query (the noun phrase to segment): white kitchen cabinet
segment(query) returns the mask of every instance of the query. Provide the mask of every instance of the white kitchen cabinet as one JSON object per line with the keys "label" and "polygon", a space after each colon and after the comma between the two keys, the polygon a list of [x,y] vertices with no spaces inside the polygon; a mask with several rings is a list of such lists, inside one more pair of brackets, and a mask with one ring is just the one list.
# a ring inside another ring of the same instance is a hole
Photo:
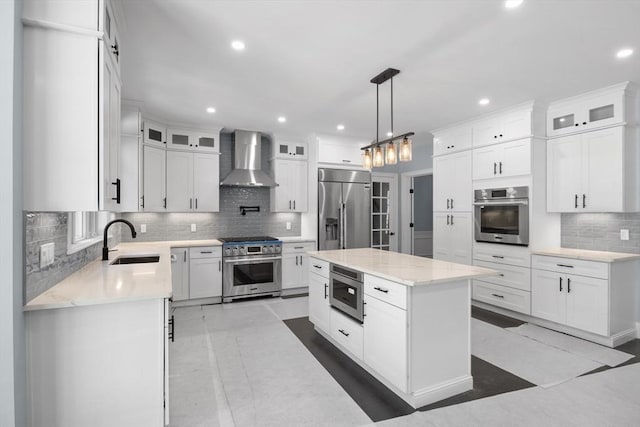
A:
{"label": "white kitchen cabinet", "polygon": [[445,213],[437,212],[434,215],[434,259],[471,265],[472,257],[472,214],[468,212]]}
{"label": "white kitchen cabinet", "polygon": [[403,392],[407,392],[407,311],[365,293],[365,310],[366,320],[363,325],[364,339],[363,359],[365,363]]}
{"label": "white kitchen cabinet", "polygon": [[518,110],[480,120],[473,124],[473,147],[477,147],[530,137],[534,134],[533,129],[532,115],[534,114],[531,108]]}
{"label": "white kitchen cabinet", "polygon": [[549,105],[547,116],[547,136],[554,137],[580,132],[588,131],[610,126],[621,125],[627,123],[633,125],[637,122],[637,95],[631,84],[624,83],[555,102]]}
{"label": "white kitchen cabinet", "polygon": [[222,258],[221,247],[195,247],[189,249],[189,299],[213,297],[222,297]]}
{"label": "white kitchen cabinet", "polygon": [[307,252],[315,250],[316,246],[315,242],[302,242],[290,243],[284,242],[282,252],[282,290],[304,287],[308,287],[308,257]]}
{"label": "white kitchen cabinet", "polygon": [[508,177],[522,175],[527,175],[531,173],[531,138],[524,139],[473,149],[473,179],[476,180],[500,177]]}
{"label": "white kitchen cabinet", "polygon": [[308,147],[306,142],[289,142],[277,139],[272,143],[273,147],[273,157],[281,159],[289,159],[306,160],[308,157]]}
{"label": "white kitchen cabinet", "polygon": [[167,299],[157,298],[123,302],[30,311],[25,312],[26,368],[27,376],[26,425],[33,427],[74,427],[149,426],[160,427],[170,424],[166,410],[169,406],[168,374],[169,334]]}
{"label": "white kitchen cabinet", "polygon": [[463,151],[472,147],[472,126],[469,124],[465,124],[448,129],[434,132],[434,156],[453,153],[459,151]]}
{"label": "white kitchen cabinet", "polygon": [[636,130],[622,126],[617,126],[558,138],[548,141],[547,158],[547,212],[628,212],[640,210],[639,180],[638,169],[640,165],[638,142]]}
{"label": "white kitchen cabinet", "polygon": [[167,171],[166,175],[167,187],[167,211],[182,212],[211,212],[219,210],[219,157],[215,154],[194,153],[190,152],[167,150]]}
{"label": "white kitchen cabinet", "polygon": [[166,150],[162,147],[156,147],[149,145],[143,145],[143,156],[142,203],[141,207],[143,211],[152,212],[166,212]]}
{"label": "white kitchen cabinet", "polygon": [[103,17],[104,18],[103,29],[105,53],[114,66],[114,70],[119,77],[120,74],[120,56],[121,47],[120,43],[121,41],[119,29],[113,8],[112,1],[106,0]]}
{"label": "white kitchen cabinet", "polygon": [[470,151],[458,153],[433,158],[434,180],[434,212],[470,212],[472,209],[473,192],[472,187],[472,156]]}
{"label": "white kitchen cabinet", "polygon": [[348,351],[352,356],[358,360],[363,360],[363,326],[361,324],[350,317],[337,310],[330,310],[330,326],[329,333],[332,339]]}
{"label": "white kitchen cabinet", "polygon": [[270,204],[272,212],[306,212],[308,208],[308,166],[306,161],[276,159],[271,161],[274,178],[278,186],[271,188],[271,202]]}
{"label": "white kitchen cabinet", "polygon": [[171,248],[171,263],[172,281],[173,301],[189,300],[189,248]]}
{"label": "white kitchen cabinet", "polygon": [[[309,320],[319,329],[323,331],[330,331],[330,318],[331,310],[329,300],[329,288],[328,263],[324,263],[326,266],[326,276],[316,273],[315,269],[310,264],[308,268],[309,270]],[[319,266],[321,263],[316,260],[311,260]]]}
{"label": "white kitchen cabinet", "polygon": [[367,144],[364,143],[360,144],[350,140],[342,139],[332,139],[321,137],[318,142],[318,163],[332,164],[344,166],[360,168],[363,164],[363,151],[359,148]]}
{"label": "white kitchen cabinet", "polygon": [[214,153],[220,153],[219,138],[220,129],[216,129],[213,131],[206,132],[202,131],[193,131],[195,144],[193,150],[197,152]]}
{"label": "white kitchen cabinet", "polygon": [[531,303],[533,316],[575,329],[611,338],[611,345],[616,345],[616,340],[626,341],[635,337],[635,280],[640,272],[640,263],[637,259],[610,263],[549,256],[533,255]]}
{"label": "white kitchen cabinet", "polygon": [[142,181],[141,170],[142,172],[142,118],[139,106],[126,101],[123,101],[121,111],[120,141],[119,158],[118,164],[119,170],[119,175],[121,182],[121,206],[120,210],[123,212],[137,212],[140,208],[142,187],[140,184]]}
{"label": "white kitchen cabinet", "polygon": [[168,149],[183,150],[192,150],[196,144],[195,135],[191,131],[187,130],[168,128],[166,132],[167,137],[166,140],[166,145]]}
{"label": "white kitchen cabinet", "polygon": [[[24,209],[28,211],[77,211],[118,210],[115,202],[118,168],[120,82],[117,69],[111,64],[101,34],[104,30],[103,9],[108,2],[91,0],[75,7],[65,7],[52,0],[28,0],[24,2],[23,18],[24,32],[23,77]],[[115,19],[111,23],[115,30]]]}
{"label": "white kitchen cabinet", "polygon": [[165,125],[144,118],[143,127],[143,142],[147,144],[165,148],[167,143],[167,130]]}

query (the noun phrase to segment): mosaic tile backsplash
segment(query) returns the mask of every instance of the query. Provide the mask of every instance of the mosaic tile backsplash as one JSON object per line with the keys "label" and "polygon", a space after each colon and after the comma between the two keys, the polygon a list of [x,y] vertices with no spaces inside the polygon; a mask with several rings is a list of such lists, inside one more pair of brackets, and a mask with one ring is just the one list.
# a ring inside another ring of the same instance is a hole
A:
{"label": "mosaic tile backsplash", "polygon": [[[28,212],[25,215],[25,287],[25,302],[28,302],[68,276],[101,256],[102,241],[72,254],[67,254],[67,236],[68,212],[44,212],[40,213]],[[39,265],[39,246],[51,242],[55,243],[54,263],[41,269]],[[117,245],[119,238],[119,233],[115,233],[113,238],[109,240],[109,246]]]}
{"label": "mosaic tile backsplash", "polygon": [[[561,246],[567,248],[633,253],[640,253],[640,213],[599,213],[595,214],[562,214],[561,221]],[[620,239],[620,229],[629,229],[629,240],[624,241]]]}

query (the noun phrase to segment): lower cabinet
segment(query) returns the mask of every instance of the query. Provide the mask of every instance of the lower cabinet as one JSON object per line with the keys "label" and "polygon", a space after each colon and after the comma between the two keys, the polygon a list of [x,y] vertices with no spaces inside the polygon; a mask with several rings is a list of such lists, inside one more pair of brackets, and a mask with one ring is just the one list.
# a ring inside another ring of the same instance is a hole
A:
{"label": "lower cabinet", "polygon": [[27,379],[27,425],[33,427],[75,427],[150,426],[161,427],[169,424],[168,379],[168,299],[157,298],[145,300],[30,311],[25,312],[26,365]]}
{"label": "lower cabinet", "polygon": [[[502,263],[505,258],[504,255],[496,259],[502,262],[490,262],[474,259],[474,265],[499,271],[498,277],[490,277],[479,279],[473,281],[472,298],[475,300],[494,305],[514,311],[529,315],[531,311],[531,268],[517,265],[513,265]],[[506,258],[510,262],[517,257],[511,255]],[[477,250],[474,255],[478,254]]]}
{"label": "lower cabinet", "polygon": [[[329,300],[329,267],[327,263],[316,260],[312,262],[319,267],[309,266],[309,319],[315,326],[321,330],[326,331],[330,330],[330,314],[331,312]],[[327,274],[319,274],[315,272],[319,270]]]}
{"label": "lower cabinet", "polygon": [[282,253],[282,290],[304,287],[308,287],[308,280],[307,278],[308,270],[307,266],[308,262],[308,256],[306,252],[316,250],[315,242],[297,242],[295,243],[284,243]]}
{"label": "lower cabinet", "polygon": [[173,300],[177,302],[192,299],[215,297],[222,297],[222,259],[221,246],[210,247],[172,248],[171,253],[172,282]]}
{"label": "lower cabinet", "polygon": [[330,310],[330,336],[341,345],[355,357],[361,361],[363,358],[363,325],[349,317],[336,310]]}
{"label": "lower cabinet", "polygon": [[470,212],[454,212],[448,213],[436,212],[434,215],[434,230],[433,234],[434,246],[434,259],[471,265],[472,260],[472,216]]}
{"label": "lower cabinet", "polygon": [[365,303],[364,344],[364,362],[403,392],[407,392],[407,311],[382,301],[365,293]]}

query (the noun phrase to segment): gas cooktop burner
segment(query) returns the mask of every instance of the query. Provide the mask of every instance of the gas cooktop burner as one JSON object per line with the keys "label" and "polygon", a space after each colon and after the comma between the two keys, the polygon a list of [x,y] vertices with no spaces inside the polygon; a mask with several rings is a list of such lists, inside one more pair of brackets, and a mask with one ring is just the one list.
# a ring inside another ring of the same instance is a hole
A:
{"label": "gas cooktop burner", "polygon": [[278,239],[274,237],[268,236],[250,236],[246,237],[231,237],[219,238],[218,240],[224,243],[233,243],[254,242],[267,242],[278,241]]}

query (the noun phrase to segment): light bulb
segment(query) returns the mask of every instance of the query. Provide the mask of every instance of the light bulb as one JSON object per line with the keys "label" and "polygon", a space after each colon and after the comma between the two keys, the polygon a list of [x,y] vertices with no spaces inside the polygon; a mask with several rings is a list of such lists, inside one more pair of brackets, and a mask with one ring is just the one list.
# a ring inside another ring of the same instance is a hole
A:
{"label": "light bulb", "polygon": [[384,157],[382,149],[379,145],[374,148],[373,155],[373,167],[380,167],[384,166]]}
{"label": "light bulb", "polygon": [[372,160],[371,151],[368,149],[367,148],[364,152],[363,157],[363,168],[367,169],[371,169],[372,167]]}
{"label": "light bulb", "polygon": [[385,158],[386,164],[392,165],[397,163],[396,147],[392,140],[386,145],[386,160]]}
{"label": "light bulb", "polygon": [[411,140],[406,137],[405,137],[400,144],[399,160],[403,162],[411,161],[412,159],[412,144]]}

